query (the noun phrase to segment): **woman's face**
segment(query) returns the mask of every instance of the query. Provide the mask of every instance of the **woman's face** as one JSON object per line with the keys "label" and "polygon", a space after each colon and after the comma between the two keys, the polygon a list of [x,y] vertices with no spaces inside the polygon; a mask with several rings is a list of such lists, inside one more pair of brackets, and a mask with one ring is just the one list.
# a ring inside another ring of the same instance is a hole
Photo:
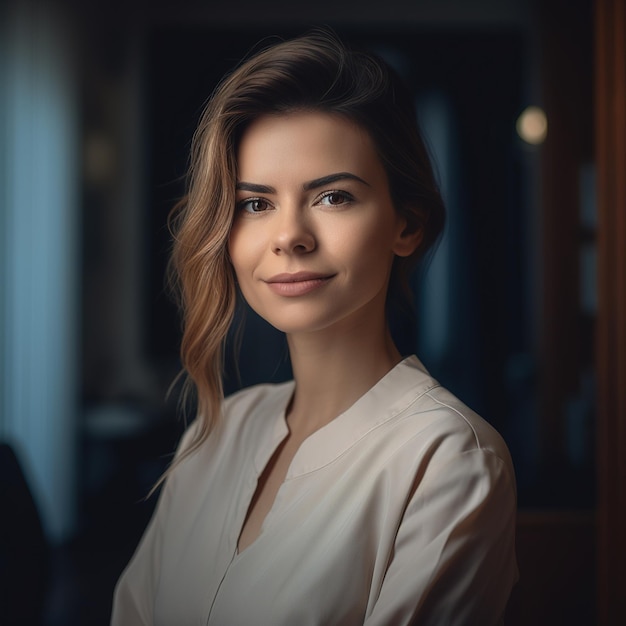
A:
{"label": "woman's face", "polygon": [[237,207],[229,243],[229,252],[242,293],[252,308],[276,328],[290,334],[315,332],[330,328],[373,331],[384,322],[385,299],[394,255],[410,255],[417,245],[416,236],[404,234],[406,222],[395,210],[391,200],[386,173],[367,132],[343,117],[317,112],[298,112],[282,115],[270,115],[259,118],[244,133],[238,150]]}

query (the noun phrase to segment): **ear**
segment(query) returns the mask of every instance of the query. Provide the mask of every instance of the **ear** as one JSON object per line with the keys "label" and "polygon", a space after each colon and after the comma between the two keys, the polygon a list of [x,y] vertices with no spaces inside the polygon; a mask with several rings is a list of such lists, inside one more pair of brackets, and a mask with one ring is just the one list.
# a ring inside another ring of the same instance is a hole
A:
{"label": "ear", "polygon": [[393,248],[393,252],[400,257],[407,257],[412,255],[417,249],[421,243],[423,238],[423,227],[411,228],[409,227],[405,218],[401,217],[399,221],[398,235],[397,236]]}

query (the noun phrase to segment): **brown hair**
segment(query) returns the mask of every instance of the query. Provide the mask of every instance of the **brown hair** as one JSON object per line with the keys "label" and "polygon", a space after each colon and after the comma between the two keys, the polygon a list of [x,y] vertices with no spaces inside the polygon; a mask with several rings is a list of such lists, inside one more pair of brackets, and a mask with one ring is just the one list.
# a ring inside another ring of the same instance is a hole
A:
{"label": "brown hair", "polygon": [[273,45],[244,62],[217,87],[203,114],[193,140],[187,193],[173,210],[171,224],[175,240],[171,261],[171,277],[178,295],[184,323],[181,353],[187,388],[196,390],[198,423],[193,437],[183,456],[195,450],[207,437],[220,418],[223,397],[222,376],[225,339],[233,318],[236,296],[234,272],[228,257],[227,244],[235,209],[236,154],[238,143],[249,124],[261,115],[286,113],[301,110],[319,111],[342,115],[366,129],[372,138],[387,174],[392,198],[396,208],[407,220],[408,228],[422,231],[421,243],[412,257],[395,259],[390,293],[397,294],[408,289],[408,276],[413,266],[434,243],[443,229],[444,209],[427,152],[417,126],[412,96],[390,67],[372,54],[349,49],[330,32],[317,32]]}

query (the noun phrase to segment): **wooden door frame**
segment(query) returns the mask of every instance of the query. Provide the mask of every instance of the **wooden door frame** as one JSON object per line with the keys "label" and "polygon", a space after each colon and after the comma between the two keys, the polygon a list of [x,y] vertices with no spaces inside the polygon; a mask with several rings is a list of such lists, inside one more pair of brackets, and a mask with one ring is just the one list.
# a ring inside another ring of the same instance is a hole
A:
{"label": "wooden door frame", "polygon": [[598,625],[626,624],[626,437],[626,0],[595,0],[595,156],[597,172],[598,232],[598,308],[596,345],[597,373],[598,571]]}

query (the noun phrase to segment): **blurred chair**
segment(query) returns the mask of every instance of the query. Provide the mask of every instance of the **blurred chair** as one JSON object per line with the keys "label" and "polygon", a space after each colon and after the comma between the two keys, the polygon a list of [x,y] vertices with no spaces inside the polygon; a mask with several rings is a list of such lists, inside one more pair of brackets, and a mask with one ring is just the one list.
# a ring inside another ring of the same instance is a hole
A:
{"label": "blurred chair", "polygon": [[18,459],[12,448],[5,443],[0,443],[0,560],[0,623],[6,626],[21,625],[38,625],[42,623],[43,611],[48,583],[49,565],[49,547],[44,534],[38,511]]}

